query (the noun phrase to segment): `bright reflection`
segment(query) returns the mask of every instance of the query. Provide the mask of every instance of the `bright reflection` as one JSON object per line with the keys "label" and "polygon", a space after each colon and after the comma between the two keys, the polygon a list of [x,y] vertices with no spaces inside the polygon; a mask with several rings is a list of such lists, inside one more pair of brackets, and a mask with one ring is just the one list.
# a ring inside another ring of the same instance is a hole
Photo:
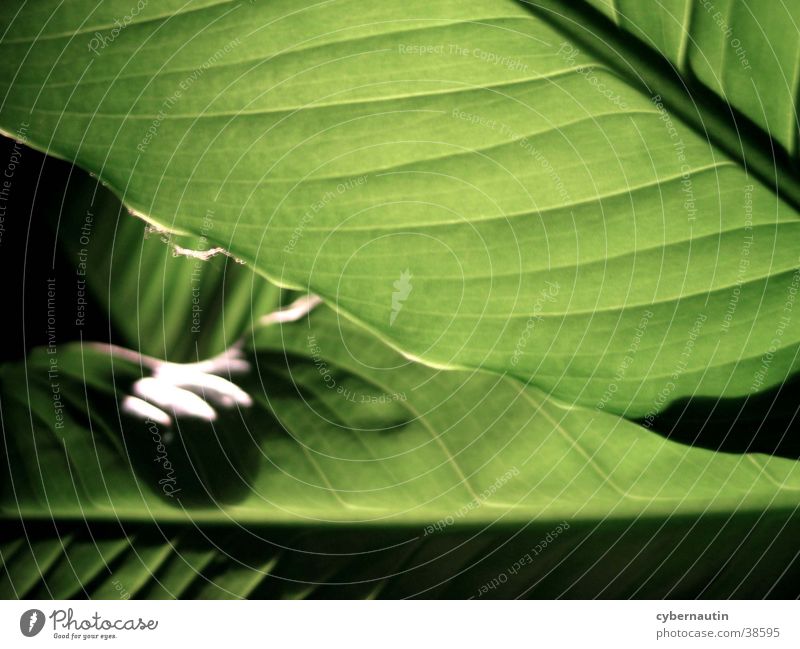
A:
{"label": "bright reflection", "polygon": [[177,417],[187,416],[212,421],[218,416],[215,407],[231,408],[236,406],[247,407],[252,405],[252,398],[234,383],[223,376],[231,376],[247,373],[251,366],[242,356],[242,352],[237,346],[218,356],[202,362],[185,364],[157,361],[153,369],[153,375],[137,380],[133,386],[133,396],[125,396],[121,405],[124,412],[166,425],[171,425],[171,415]]}

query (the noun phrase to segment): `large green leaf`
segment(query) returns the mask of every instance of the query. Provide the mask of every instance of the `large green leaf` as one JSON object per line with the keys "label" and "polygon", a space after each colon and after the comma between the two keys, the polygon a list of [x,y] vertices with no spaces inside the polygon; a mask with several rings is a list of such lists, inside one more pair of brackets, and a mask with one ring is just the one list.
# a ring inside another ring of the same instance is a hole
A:
{"label": "large green leaf", "polygon": [[[796,214],[678,122],[676,135],[659,139],[652,120],[666,116],[605,67],[560,70],[576,48],[535,15],[506,2],[369,8],[338,2],[327,8],[284,3],[250,6],[163,2],[100,48],[75,96],[97,115],[64,115],[58,127],[38,108],[30,115],[8,109],[32,90],[15,82],[0,114],[6,129],[92,169],[150,219],[187,232],[171,239],[185,247],[225,246],[274,279],[319,290],[343,313],[365,322],[395,345],[443,364],[461,363],[501,372],[441,371],[415,364],[330,310],[317,310],[308,322],[258,328],[245,337],[253,372],[235,378],[257,401],[251,409],[224,411],[213,425],[179,418],[176,428],[156,427],[180,491],[168,497],[154,428],[118,410],[143,367],[90,346],[62,345],[0,370],[4,475],[0,493],[0,595],[20,597],[732,596],[797,595],[797,461],[756,451],[796,455],[796,382],[743,401],[718,398],[777,384],[796,364],[796,331],[790,318],[777,332],[789,351],[762,356],[796,284],[790,242]],[[101,191],[89,284],[130,346],[174,361],[222,349],[278,298],[276,292],[221,255],[199,265],[210,304],[235,307],[208,322],[200,338],[186,337],[186,302],[197,260],[173,257],[155,234],[144,240],[135,220],[117,222],[118,206]],[[75,2],[54,13],[48,3],[25,6],[1,45],[0,80],[19,65],[18,53],[36,41],[21,78],[56,107],[86,46],[131,7]],[[143,98],[158,108],[184,77],[193,79],[169,111],[128,179],[125,150],[110,134],[140,133],[147,109],[127,94],[150,82],[157,88]],[[464,268],[464,310],[436,331],[437,315],[451,309],[452,267],[433,253],[446,243]],[[692,222],[680,176],[674,139],[686,144],[691,160],[721,167],[690,174],[698,218]],[[80,181],[59,220],[80,225],[91,183]],[[674,438],[711,447],[694,449],[600,410],[626,410]],[[439,356],[418,346],[437,334],[458,351]],[[543,363],[533,381],[566,400],[502,375],[505,370],[529,380],[533,361]],[[418,54],[398,48],[446,40],[444,50]],[[340,192],[330,170],[360,171]],[[543,261],[574,265],[571,284]],[[527,306],[508,300],[514,271]],[[505,62],[475,56],[476,50],[512,53]],[[592,79],[614,84],[599,104]],[[273,166],[278,155],[313,132],[313,138]],[[734,278],[721,303],[718,272]],[[524,213],[501,219],[531,191]],[[642,297],[649,281],[656,283],[657,306]],[[750,366],[727,360],[737,354],[759,356]],[[269,88],[250,113],[237,110]],[[537,81],[531,73],[546,69],[557,76]],[[632,258],[628,276],[615,251]],[[43,87],[35,69],[55,74]],[[320,259],[297,260],[319,246]],[[566,63],[581,65],[589,59],[581,52]],[[223,57],[208,49],[231,42]],[[74,259],[75,240],[60,241]],[[317,106],[332,89],[342,95]],[[677,399],[661,418],[649,417]]]}
{"label": "large green leaf", "polygon": [[[290,324],[257,330],[253,373],[235,381],[258,402],[258,407],[226,414],[215,427],[186,421],[167,446],[168,453],[180,454],[184,444],[202,455],[183,457],[187,483],[194,472],[205,478],[203,487],[186,483],[181,501],[202,503],[191,510],[191,520],[401,522],[423,525],[447,516],[486,490],[508,471],[521,472],[468,517],[485,524],[500,517],[507,522],[555,518],[689,514],[771,506],[795,506],[800,477],[795,461],[778,457],[717,453],[678,444],[613,415],[560,403],[514,380],[483,373],[442,372],[406,361],[372,336],[326,312],[314,314],[311,325]],[[43,349],[33,352],[24,364],[6,367],[2,373],[5,425],[15,433],[10,440],[10,476],[15,487],[4,490],[4,508],[27,517],[74,516],[112,520],[138,510],[173,522],[187,520],[187,513],[158,491],[162,467],[152,461],[161,431],[119,415],[117,404],[141,372],[138,366],[90,347],[68,346],[58,350],[59,389],[65,401],[62,428],[54,428],[53,380],[48,374],[53,356]],[[239,470],[227,474],[217,462],[221,455]],[[13,388],[26,383],[30,394]]]}
{"label": "large green leaf", "polygon": [[[435,597],[440,598],[559,597],[797,597],[796,520],[784,512],[740,513],[735,519],[706,515],[698,525],[679,517],[665,521],[643,518],[633,521],[609,519],[597,524],[572,524],[564,533],[536,522],[515,530],[498,527],[443,532],[425,536],[417,530],[310,530],[306,532],[276,528],[236,529],[200,526],[180,529],[171,526],[52,524],[5,525],[0,532],[0,592],[4,597],[175,598],[298,598],[309,597],[366,598]],[[525,559],[537,552],[534,562]]]}
{"label": "large green leaf", "polygon": [[148,5],[125,29],[113,31],[113,16],[124,16],[130,7],[121,1],[13,4],[4,11],[0,49],[1,124],[5,130],[97,173],[137,214],[164,228],[198,236],[209,217],[215,225],[207,238],[281,285],[311,290],[395,346],[434,366],[478,368],[516,375],[565,400],[638,417],[652,416],[677,398],[740,396],[778,384],[797,368],[800,329],[792,324],[794,297],[800,278],[796,248],[798,213],[628,79],[608,68],[551,25],[548,16],[509,0],[384,3],[329,2],[179,3]]}
{"label": "large green leaf", "polygon": [[[169,475],[152,464],[159,450],[148,425],[119,415],[116,408],[141,370],[118,358],[113,373],[108,357],[91,347],[57,346],[57,376],[48,376],[51,355],[40,349],[26,363],[4,368],[0,394],[4,436],[3,531],[0,535],[0,595],[7,597],[403,597],[772,595],[793,593],[795,509],[790,487],[775,498],[766,472],[793,485],[796,462],[756,454],[736,456],[688,448],[605,414],[595,428],[592,412],[550,404],[538,391],[492,375],[437,372],[408,362],[347,322],[338,323],[330,312],[318,312],[310,322],[263,329],[248,338],[260,371],[243,382],[252,394],[267,394],[245,418],[225,415],[213,428],[182,420],[178,430],[159,429],[162,440],[171,434],[168,456],[180,480],[176,499],[165,496],[158,481]],[[186,327],[178,288],[188,272],[181,258],[158,256],[170,247],[153,236],[142,245],[135,220],[118,224],[135,245],[122,246],[116,227],[100,227],[92,233],[92,252],[150,246],[165,276],[142,301],[159,305],[145,320],[150,330],[172,336]],[[93,253],[88,285],[94,294],[132,295],[152,267],[134,255],[116,254],[111,286],[101,256]],[[59,217],[63,234],[77,232],[95,185],[77,175]],[[114,223],[118,204],[94,199],[99,224]],[[55,429],[54,384],[69,416],[67,429]],[[764,417],[752,421],[737,411],[750,450]],[[708,423],[683,414],[679,422],[696,434]],[[469,495],[490,479],[500,480],[485,498]],[[409,389],[405,401],[381,402],[380,396]],[[729,427],[716,412],[714,439]],[[786,425],[772,417],[776,438],[787,433]],[[638,489],[635,495],[620,497],[627,485]],[[256,299],[247,321],[260,316]],[[529,399],[543,400],[538,413]],[[208,326],[225,328],[222,317]],[[774,402],[761,410],[775,415]],[[762,559],[753,573],[753,556]]]}

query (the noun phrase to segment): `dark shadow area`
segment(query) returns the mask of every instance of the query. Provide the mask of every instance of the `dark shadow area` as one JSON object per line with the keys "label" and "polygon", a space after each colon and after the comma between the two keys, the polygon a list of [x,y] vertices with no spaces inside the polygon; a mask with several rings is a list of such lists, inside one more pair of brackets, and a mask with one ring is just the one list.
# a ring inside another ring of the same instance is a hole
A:
{"label": "dark shadow area", "polygon": [[[179,507],[221,506],[235,504],[251,494],[252,486],[265,462],[261,447],[269,437],[281,434],[281,427],[269,413],[255,404],[251,407],[231,408],[215,407],[217,418],[214,422],[192,417],[174,417],[170,427],[129,415],[123,415],[120,440],[129,458],[132,469],[140,476],[141,482],[149,486],[167,502]],[[114,431],[120,427],[111,425],[106,430]]]}
{"label": "dark shadow area", "polygon": [[[57,244],[54,226],[71,183],[85,174],[67,163],[47,156],[4,137],[0,137],[0,165],[6,168],[11,177],[0,177],[0,271],[2,275],[3,343],[0,347],[0,362],[22,360],[33,347],[47,345],[53,333],[59,345],[75,340],[116,341],[117,337],[104,311],[88,293],[82,296],[86,301],[78,312],[78,286],[76,272],[77,259],[69,259]],[[80,236],[80,224],[63,223],[73,236]],[[48,330],[48,317],[55,315],[52,329]]]}
{"label": "dark shadow area", "polygon": [[654,420],[651,429],[672,440],[689,445],[730,453],[762,453],[800,460],[800,375],[796,375],[787,382],[772,389],[742,398],[702,398],[684,399],[674,402]]}
{"label": "dark shadow area", "polygon": [[245,525],[192,526],[151,523],[80,521],[8,523],[0,529],[0,546],[5,548],[0,576],[0,596],[43,599],[56,595],[75,598],[186,599],[237,598],[390,599],[411,598],[434,599],[628,599],[714,599],[797,598],[800,594],[800,562],[795,541],[800,530],[800,519],[795,512],[774,510],[766,513],[746,512],[633,520],[571,521],[564,532],[554,535],[553,528],[566,522],[541,521],[515,528],[465,529],[423,537],[415,527],[394,526],[365,528],[343,525],[316,526],[310,522],[299,529]]}
{"label": "dark shadow area", "polygon": [[[82,170],[4,137],[0,139],[0,217],[0,267],[3,275],[2,298],[4,317],[0,362],[31,362],[30,351],[52,344],[58,350],[59,366],[58,382],[63,396],[63,411],[85,432],[91,431],[109,454],[118,454],[143,483],[174,505],[188,507],[236,503],[248,494],[262,457],[258,446],[267,435],[280,433],[278,423],[265,411],[254,407],[243,411],[219,409],[215,424],[185,418],[159,430],[157,443],[144,421],[118,414],[119,404],[142,373],[117,358],[112,370],[107,361],[69,347],[70,342],[112,343],[127,347],[131,344],[116,330],[106,308],[94,296],[78,271],[82,261],[77,252],[86,248],[93,263],[86,265],[86,274],[107,272],[100,256],[111,254],[103,237],[95,236],[100,219],[116,219],[127,214],[112,195]],[[10,407],[22,409],[17,428],[24,430],[32,425],[43,444],[51,442],[52,396],[46,368],[37,366],[28,377],[20,371],[17,379],[31,383],[29,396],[20,391],[18,403],[3,402],[4,416]],[[173,475],[178,492],[169,498],[167,477]],[[0,444],[0,459],[6,466],[9,453]],[[25,410],[42,414],[28,424]],[[10,488],[7,475],[3,475],[2,489]],[[73,248],[61,244],[69,238]],[[27,480],[22,472],[14,480]],[[172,470],[163,470],[168,460]],[[13,458],[17,449],[8,451]]]}
{"label": "dark shadow area", "polygon": [[223,506],[237,503],[251,494],[252,485],[263,463],[261,441],[279,428],[276,422],[263,412],[242,414],[233,410],[220,412],[215,422],[186,418],[174,422],[171,428],[125,416],[123,423],[123,436],[133,469],[139,474],[142,483],[147,484],[167,502],[180,507]]}

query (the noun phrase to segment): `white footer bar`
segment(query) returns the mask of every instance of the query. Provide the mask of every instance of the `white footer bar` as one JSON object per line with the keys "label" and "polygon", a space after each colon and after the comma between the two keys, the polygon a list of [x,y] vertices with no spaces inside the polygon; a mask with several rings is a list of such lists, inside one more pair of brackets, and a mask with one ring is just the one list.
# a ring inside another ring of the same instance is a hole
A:
{"label": "white footer bar", "polygon": [[793,601],[623,601],[494,601],[380,601],[376,602],[320,601],[296,602],[266,601],[213,602],[209,601],[127,601],[84,602],[0,601],[0,647],[89,646],[138,647],[197,646],[334,647],[386,649],[417,647],[530,647],[575,646],[581,641],[595,647],[728,646],[751,647],[800,647],[800,603]]}

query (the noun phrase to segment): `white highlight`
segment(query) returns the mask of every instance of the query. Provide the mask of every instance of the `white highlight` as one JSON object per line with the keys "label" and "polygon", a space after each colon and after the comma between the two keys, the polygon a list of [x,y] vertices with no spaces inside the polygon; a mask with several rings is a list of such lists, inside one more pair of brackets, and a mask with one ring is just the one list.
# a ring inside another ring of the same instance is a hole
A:
{"label": "white highlight", "polygon": [[216,412],[209,404],[196,394],[164,380],[150,377],[146,377],[137,381],[133,387],[134,393],[149,403],[171,410],[175,416],[191,416],[210,421],[216,420]]}
{"label": "white highlight", "polygon": [[[236,346],[213,358],[200,362],[183,364],[162,361],[148,357],[140,357],[140,363],[152,369],[152,376],[142,378],[133,383],[133,396],[126,396],[121,403],[122,412],[144,419],[148,419],[166,426],[172,425],[172,417],[191,417],[209,421],[217,420],[217,408],[249,407],[254,403],[249,394],[221,375],[243,374],[250,370],[250,365],[242,356],[241,350]],[[135,352],[111,346],[109,351],[129,359]]]}
{"label": "white highlight", "polygon": [[137,397],[131,396],[126,396],[121,403],[122,410],[127,414],[138,417],[145,420],[150,420],[165,426],[171,426],[171,420],[169,416],[160,409]]}
{"label": "white highlight", "polygon": [[[133,385],[133,395],[125,396],[121,403],[121,410],[127,414],[167,426],[172,425],[172,417],[193,417],[208,421],[216,421],[218,408],[250,407],[253,403],[251,396],[226,377],[243,374],[250,371],[250,364],[243,356],[242,347],[243,339],[221,354],[208,360],[192,363],[174,363],[143,355],[131,350],[113,345],[93,344],[89,346],[149,369],[153,375],[137,380]],[[263,326],[295,321],[301,318],[322,302],[320,296],[308,295],[296,300],[286,308],[277,310],[260,318],[258,323]],[[214,249],[206,251],[210,257],[218,251],[223,249]]]}
{"label": "white highlight", "polygon": [[264,325],[269,325],[296,321],[308,314],[312,310],[322,302],[322,299],[316,295],[310,294],[297,299],[290,305],[283,309],[277,310],[264,316],[259,319],[259,324]]}
{"label": "white highlight", "polygon": [[172,229],[165,226],[152,219],[150,216],[133,208],[128,207],[128,212],[133,216],[143,221],[156,232],[162,234],[167,234],[186,235],[187,233],[177,229]]}
{"label": "white highlight", "polygon": [[176,256],[184,256],[205,261],[209,260],[217,255],[222,254],[230,256],[228,252],[223,247],[216,247],[205,250],[195,250],[183,247],[173,243],[173,254]]}

